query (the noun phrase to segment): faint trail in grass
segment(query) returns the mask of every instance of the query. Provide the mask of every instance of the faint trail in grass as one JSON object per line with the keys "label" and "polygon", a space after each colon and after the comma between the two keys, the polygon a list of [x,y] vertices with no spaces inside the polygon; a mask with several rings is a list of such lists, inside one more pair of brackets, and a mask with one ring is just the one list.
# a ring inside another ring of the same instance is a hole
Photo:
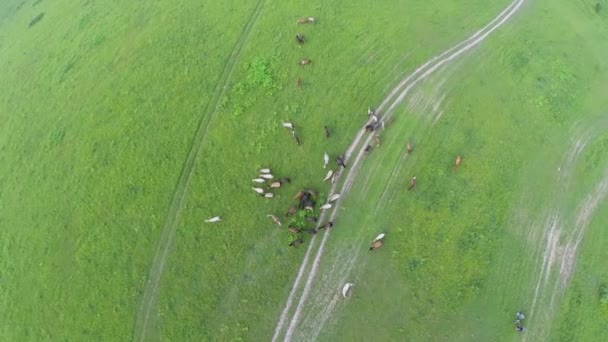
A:
{"label": "faint trail in grass", "polygon": [[[503,25],[521,6],[526,0],[515,0],[504,10],[488,24],[476,32],[470,37],[427,62],[413,72],[394,88],[376,110],[383,117],[389,116],[392,111],[415,85],[433,73],[443,65],[453,60],[480,43],[499,27]],[[365,133],[365,130],[360,130],[346,152],[345,156],[349,165],[346,178],[340,190],[342,196],[335,205],[329,220],[334,220],[343,198],[350,188],[359,170],[361,158],[364,154],[364,148],[373,140],[373,135],[369,136],[359,148],[359,153],[353,162],[350,157]],[[291,340],[300,316],[311,289],[325,245],[331,231],[327,231],[321,241],[295,311],[287,329],[284,340],[287,341]],[[277,339],[284,326],[285,319],[280,319],[276,326],[273,341]],[[295,291],[291,293],[287,300],[288,305],[286,305],[281,316],[289,312]],[[391,102],[389,109],[383,112],[381,110]],[[335,191],[335,184],[330,191],[331,194]],[[299,270],[306,268],[304,262]],[[293,288],[297,288],[300,284],[294,284]],[[312,249],[314,244],[310,244],[308,248]],[[399,95],[396,99],[392,100],[398,93]]]}
{"label": "faint trail in grass", "polygon": [[197,159],[209,125],[217,109],[219,101],[224,94],[243,46],[248,39],[255,24],[263,8],[264,0],[260,0],[254,9],[239,38],[235,44],[214,90],[213,96],[200,120],[198,128],[195,134],[186,160],[183,166],[179,180],[176,186],[166,220],[161,232],[160,238],[144,289],[140,306],[135,317],[132,337],[133,341],[145,341],[149,330],[150,316],[155,303],[160,281],[179,220],[180,215],[184,205],[184,200],[193,174],[194,164]]}
{"label": "faint trail in grass", "polygon": [[[525,342],[529,337],[533,340],[545,339],[549,336],[551,323],[558,300],[564,294],[575,268],[576,256],[579,245],[598,205],[608,194],[608,173],[603,177],[579,205],[574,222],[570,221],[560,215],[568,205],[563,200],[564,196],[568,193],[574,177],[573,173],[579,157],[589,142],[594,140],[608,123],[605,119],[593,123],[593,127],[581,133],[577,137],[565,154],[555,179],[556,186],[552,196],[554,198],[545,223],[544,234],[535,239],[542,250],[540,268],[534,289],[530,310],[530,319],[536,328],[531,330],[524,337]],[[560,238],[566,240],[560,243]]]}

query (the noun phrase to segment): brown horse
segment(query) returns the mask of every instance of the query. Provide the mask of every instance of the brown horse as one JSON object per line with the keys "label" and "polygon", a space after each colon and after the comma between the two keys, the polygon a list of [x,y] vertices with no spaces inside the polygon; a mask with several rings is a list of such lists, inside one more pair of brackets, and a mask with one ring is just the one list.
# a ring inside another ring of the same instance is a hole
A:
{"label": "brown horse", "polygon": [[314,23],[316,19],[313,17],[304,17],[306,18],[301,18],[297,20],[297,24],[303,24]]}
{"label": "brown horse", "polygon": [[296,208],[292,206],[292,208],[291,206],[287,212],[286,211],[285,217],[288,217],[296,213],[297,209]]}
{"label": "brown horse", "polygon": [[406,146],[407,152],[409,155],[413,150],[413,148],[412,144],[408,142]]}
{"label": "brown horse", "polygon": [[296,86],[300,89],[302,89],[303,83],[302,79],[301,78],[297,78],[296,81]]}
{"label": "brown horse", "polygon": [[415,176],[411,179],[410,184],[408,188],[408,191],[412,190],[415,187],[416,183],[416,176]]}
{"label": "brown horse", "polygon": [[321,229],[325,229],[332,228],[333,226],[333,222],[331,221],[328,222],[318,228],[319,230]]}
{"label": "brown horse", "polygon": [[300,60],[299,65],[301,65],[302,66],[311,64],[313,62],[310,59],[306,58]]}
{"label": "brown horse", "polygon": [[453,168],[454,171],[456,171],[460,164],[461,164],[462,160],[461,154],[460,156],[459,154],[456,158]]}
{"label": "brown horse", "polygon": [[365,149],[364,152],[366,154],[368,154],[370,151],[372,147],[372,146],[368,144]]}
{"label": "brown horse", "polygon": [[373,242],[369,249],[370,251],[380,248],[383,244],[381,240],[378,240]]}

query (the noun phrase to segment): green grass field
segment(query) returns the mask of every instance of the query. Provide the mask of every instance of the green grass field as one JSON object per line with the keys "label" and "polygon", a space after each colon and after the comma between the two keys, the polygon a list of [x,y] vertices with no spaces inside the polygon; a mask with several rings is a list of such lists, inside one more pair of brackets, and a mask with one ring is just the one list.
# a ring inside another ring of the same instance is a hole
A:
{"label": "green grass field", "polygon": [[[378,105],[396,84],[430,58],[461,41],[496,17],[511,1],[336,1],[156,2],[150,3],[20,0],[0,3],[0,280],[0,340],[11,341],[263,341],[271,338],[311,240],[296,250],[287,246],[293,237],[265,215],[283,216],[298,189],[309,186],[328,198],[321,156],[343,153],[366,120],[366,107]],[[608,129],[608,0],[527,0],[512,18],[478,46],[458,57],[415,87],[393,113],[395,120],[381,135],[382,145],[367,155],[349,193],[345,195],[293,336],[294,340],[397,341],[477,340],[592,341],[608,340],[608,271],[604,266],[607,239]],[[275,175],[291,177],[292,183],[276,191],[273,200],[259,197],[249,188],[260,167],[271,167]],[[527,313],[525,334],[513,332],[513,315],[519,309]],[[303,143],[299,148],[280,123],[292,120]],[[384,247],[368,253],[369,241],[380,232],[387,233]],[[337,296],[345,280],[356,283],[350,300]],[[297,17],[316,16],[315,25],[295,25]],[[302,32],[308,41],[299,48],[293,36]],[[456,154],[464,157],[458,171],[451,170]],[[224,221],[205,225],[205,218],[221,215]],[[419,179],[413,191],[406,190],[410,177]],[[325,124],[333,131],[329,141],[322,136]],[[405,143],[414,142],[413,154],[405,154]],[[302,68],[297,62],[306,57],[314,62]]]}

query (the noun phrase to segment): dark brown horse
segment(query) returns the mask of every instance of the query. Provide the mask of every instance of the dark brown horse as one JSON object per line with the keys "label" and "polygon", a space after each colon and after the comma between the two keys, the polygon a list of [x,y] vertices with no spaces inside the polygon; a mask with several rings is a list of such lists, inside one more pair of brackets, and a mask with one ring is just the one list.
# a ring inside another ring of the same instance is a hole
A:
{"label": "dark brown horse", "polygon": [[379,240],[374,242],[373,242],[369,249],[370,251],[380,248],[383,244],[381,240]]}
{"label": "dark brown horse", "polygon": [[304,239],[300,237],[301,238],[298,238],[290,243],[289,246],[296,247],[299,245],[303,244],[304,243]]}
{"label": "dark brown horse", "polygon": [[411,179],[410,184],[408,188],[408,191],[412,190],[415,187],[416,183],[416,176],[415,176]]}
{"label": "dark brown horse", "polygon": [[325,229],[332,228],[333,226],[333,222],[331,221],[328,222],[318,228],[319,230],[321,229]]}
{"label": "dark brown horse", "polygon": [[343,155],[339,155],[336,157],[336,161],[338,165],[344,167],[342,168],[346,168],[346,165],[344,160],[344,156]]}

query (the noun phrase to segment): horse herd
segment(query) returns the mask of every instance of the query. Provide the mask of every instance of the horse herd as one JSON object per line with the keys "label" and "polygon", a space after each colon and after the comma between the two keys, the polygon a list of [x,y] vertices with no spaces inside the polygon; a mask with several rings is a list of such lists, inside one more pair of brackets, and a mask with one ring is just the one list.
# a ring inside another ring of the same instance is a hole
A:
{"label": "horse herd", "polygon": [[[288,246],[296,247],[304,243],[304,234],[314,235],[321,230],[333,228],[334,223],[329,221],[322,224],[318,224],[318,217],[313,216],[318,199],[318,195],[316,191],[309,189],[301,189],[293,198],[294,202],[286,212],[284,216],[288,218],[294,216],[303,220],[294,219],[290,222],[299,222],[287,226],[287,230],[294,236]],[[256,185],[251,188],[258,195],[265,198],[274,198],[273,190],[291,182],[290,178],[284,177],[275,179],[269,168],[261,168],[257,177],[251,180]],[[392,117],[386,121],[379,118],[374,109],[368,108],[367,112],[368,118],[364,128],[368,132],[374,134],[374,143],[377,148],[381,145],[380,135],[376,133],[380,128],[384,129],[394,121]],[[344,155],[340,154],[335,157],[337,169],[328,171],[323,181],[331,181],[332,185],[336,181],[340,168],[344,169],[347,167]],[[301,142],[296,132],[295,125],[291,122],[285,122],[281,125],[290,131],[293,138],[299,147]],[[323,205],[318,206],[323,211],[331,208],[334,202],[340,198],[340,194],[331,194]],[[370,252],[383,246],[384,232],[371,241]],[[297,19],[297,24],[309,24],[317,22],[313,16]],[[275,214],[267,214],[277,226],[282,227],[282,221]],[[295,38],[299,46],[305,43],[305,35],[297,34]],[[407,190],[412,191],[416,185],[416,176],[412,176]],[[326,151],[323,157],[323,166],[325,170],[329,163],[329,155]],[[458,155],[453,166],[453,170],[457,169],[462,161],[462,156]],[[302,66],[312,64],[311,60],[303,57],[298,64]],[[210,223],[221,221],[221,216],[215,216],[204,221]],[[408,154],[413,152],[413,144],[409,141],[405,146]],[[324,125],[324,134],[326,138],[330,137],[330,129]],[[364,153],[368,154],[372,149],[372,145],[368,144],[364,149]],[[314,224],[315,228],[305,228],[306,221]],[[300,89],[302,85],[302,81],[299,77],[296,84]],[[345,291],[344,296],[352,285],[351,283]]]}

